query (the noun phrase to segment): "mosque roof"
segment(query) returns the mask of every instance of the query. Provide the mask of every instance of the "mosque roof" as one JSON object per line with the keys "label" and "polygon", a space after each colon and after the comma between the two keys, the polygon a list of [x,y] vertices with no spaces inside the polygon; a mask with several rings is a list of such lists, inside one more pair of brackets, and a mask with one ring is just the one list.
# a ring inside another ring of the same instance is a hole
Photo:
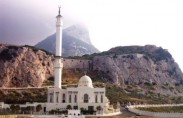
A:
{"label": "mosque roof", "polygon": [[93,86],[92,81],[90,77],[86,75],[85,75],[81,77],[79,81],[78,87],[86,87],[93,88]]}

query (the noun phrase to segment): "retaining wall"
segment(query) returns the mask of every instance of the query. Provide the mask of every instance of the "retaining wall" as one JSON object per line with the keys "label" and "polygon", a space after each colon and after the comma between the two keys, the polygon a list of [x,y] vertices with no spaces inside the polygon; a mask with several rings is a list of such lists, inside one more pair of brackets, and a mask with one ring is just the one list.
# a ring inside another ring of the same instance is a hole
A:
{"label": "retaining wall", "polygon": [[87,70],[92,70],[92,60],[85,60],[71,59],[63,59],[63,62],[62,60],[65,69],[72,69]]}
{"label": "retaining wall", "polygon": [[128,110],[131,112],[135,113],[139,115],[152,116],[160,117],[171,118],[183,118],[183,113],[173,113],[159,112],[154,112],[144,111],[136,109],[136,108],[141,107],[161,107],[176,106],[183,106],[183,104],[162,104],[160,105],[133,105],[127,106]]}

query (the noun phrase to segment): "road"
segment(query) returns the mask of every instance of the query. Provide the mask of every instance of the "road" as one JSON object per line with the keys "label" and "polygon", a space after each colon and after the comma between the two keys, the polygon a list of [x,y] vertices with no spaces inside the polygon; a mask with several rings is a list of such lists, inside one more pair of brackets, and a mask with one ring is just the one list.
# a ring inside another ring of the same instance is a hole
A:
{"label": "road", "polygon": [[135,116],[137,115],[129,111],[124,107],[121,108],[122,116]]}

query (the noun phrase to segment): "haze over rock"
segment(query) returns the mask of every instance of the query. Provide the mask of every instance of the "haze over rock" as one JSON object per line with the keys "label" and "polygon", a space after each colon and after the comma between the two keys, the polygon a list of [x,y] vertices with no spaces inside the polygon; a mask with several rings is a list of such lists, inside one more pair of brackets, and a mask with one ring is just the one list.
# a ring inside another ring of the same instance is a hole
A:
{"label": "haze over rock", "polygon": [[92,45],[91,42],[90,38],[89,33],[85,25],[83,24],[77,24],[73,25],[67,28],[62,32],[65,33],[75,38],[79,39],[84,42],[90,45]]}
{"label": "haze over rock", "polygon": [[[89,33],[85,27],[83,25],[77,24],[78,25],[74,25],[63,30],[63,48],[63,55],[64,57],[69,56],[80,56],[86,54],[90,54],[94,53],[99,52],[98,49],[97,49],[92,45],[90,40]],[[55,48],[56,34],[53,34],[37,44],[34,46],[45,50],[46,50],[53,53],[55,52]]]}

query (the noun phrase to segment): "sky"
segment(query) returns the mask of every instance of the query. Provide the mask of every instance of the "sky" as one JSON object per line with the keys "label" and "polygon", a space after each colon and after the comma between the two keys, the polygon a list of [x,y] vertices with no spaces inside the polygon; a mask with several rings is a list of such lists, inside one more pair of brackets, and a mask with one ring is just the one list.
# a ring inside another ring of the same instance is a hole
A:
{"label": "sky", "polygon": [[[55,33],[55,16],[57,15],[58,7],[61,4],[61,11],[64,18],[64,27],[67,27],[75,23],[80,22],[86,25],[89,31],[91,39],[92,44],[101,51],[105,51],[111,48],[116,46],[139,45],[147,45],[147,44],[159,46],[163,48],[168,50],[172,55],[175,60],[183,70],[183,56],[182,52],[183,48],[182,44],[183,34],[183,0],[0,0],[0,17],[0,28],[4,27],[4,30],[0,32],[0,35],[12,36],[7,33],[9,30],[13,35],[14,33],[13,37],[17,37],[20,39],[20,43],[25,43],[23,40],[26,40],[26,44],[27,43],[33,45],[40,41],[51,34]],[[12,29],[17,29],[22,29],[17,33]],[[18,35],[24,37],[22,40]],[[12,40],[11,43],[17,43]],[[23,36],[22,32],[25,32]]]}

